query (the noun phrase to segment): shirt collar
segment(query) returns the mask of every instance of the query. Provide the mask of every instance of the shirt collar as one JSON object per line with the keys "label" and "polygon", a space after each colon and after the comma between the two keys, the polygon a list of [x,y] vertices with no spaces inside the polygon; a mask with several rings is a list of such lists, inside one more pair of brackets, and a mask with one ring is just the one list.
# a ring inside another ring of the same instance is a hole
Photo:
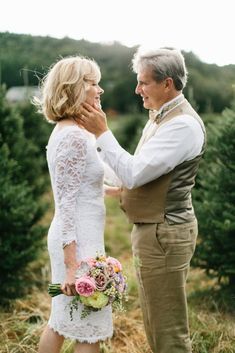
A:
{"label": "shirt collar", "polygon": [[155,121],[157,117],[158,118],[161,120],[165,115],[167,113],[168,113],[180,104],[182,103],[185,98],[184,97],[183,93],[181,93],[181,94],[169,101],[163,104],[159,110],[150,110],[149,113],[149,118],[153,121]]}

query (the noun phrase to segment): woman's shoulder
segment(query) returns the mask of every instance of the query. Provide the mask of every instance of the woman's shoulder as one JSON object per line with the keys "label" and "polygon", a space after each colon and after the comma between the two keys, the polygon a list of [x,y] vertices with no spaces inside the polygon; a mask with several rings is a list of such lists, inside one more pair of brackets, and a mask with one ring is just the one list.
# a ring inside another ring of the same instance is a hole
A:
{"label": "woman's shoulder", "polygon": [[65,149],[76,148],[76,146],[81,147],[81,145],[86,145],[87,143],[88,138],[86,130],[85,130],[77,125],[73,124],[75,125],[68,125],[64,126],[60,129],[54,129],[49,139],[47,147],[47,151],[49,149],[55,150],[54,149],[58,150]]}
{"label": "woman's shoulder", "polygon": [[52,133],[50,137],[49,141],[59,141],[73,138],[74,137],[76,139],[85,139],[87,138],[87,134],[86,130],[82,128],[78,125],[76,124],[72,124],[74,125],[66,125],[58,129],[55,128]]}

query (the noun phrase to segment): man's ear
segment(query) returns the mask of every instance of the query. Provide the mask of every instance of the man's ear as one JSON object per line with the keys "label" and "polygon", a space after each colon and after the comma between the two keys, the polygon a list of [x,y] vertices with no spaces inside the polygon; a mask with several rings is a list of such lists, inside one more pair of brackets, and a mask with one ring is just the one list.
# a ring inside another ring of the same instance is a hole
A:
{"label": "man's ear", "polygon": [[170,77],[169,77],[165,79],[165,89],[169,91],[170,90],[174,87],[174,83],[172,78]]}

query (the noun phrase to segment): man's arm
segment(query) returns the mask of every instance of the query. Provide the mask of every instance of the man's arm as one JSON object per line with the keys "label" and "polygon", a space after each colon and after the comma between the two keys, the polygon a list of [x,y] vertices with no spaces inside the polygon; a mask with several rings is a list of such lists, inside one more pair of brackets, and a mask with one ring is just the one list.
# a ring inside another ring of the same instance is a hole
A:
{"label": "man's arm", "polygon": [[[204,135],[200,124],[192,117],[183,115],[172,120],[162,125],[157,131],[154,136],[149,139],[142,147],[139,153],[133,156],[123,149],[108,128],[106,122],[105,113],[97,111],[93,108],[88,113],[84,112],[86,116],[82,123],[82,125],[97,136],[97,150],[100,154],[103,160],[111,167],[122,182],[124,186],[130,189],[138,187],[147,183],[169,172],[182,162],[195,158],[200,153],[204,139]],[[101,119],[105,120],[105,124]]]}

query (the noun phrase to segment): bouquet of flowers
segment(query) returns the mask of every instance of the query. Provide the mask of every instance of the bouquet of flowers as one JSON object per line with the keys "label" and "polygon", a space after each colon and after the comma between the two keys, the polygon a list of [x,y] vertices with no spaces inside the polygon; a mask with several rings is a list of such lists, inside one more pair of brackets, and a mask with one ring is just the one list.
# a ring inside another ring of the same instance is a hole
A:
{"label": "bouquet of flowers", "polygon": [[[90,312],[100,310],[104,307],[111,304],[114,310],[123,311],[124,309],[123,302],[127,300],[127,287],[126,278],[122,272],[122,265],[118,260],[112,257],[107,257],[100,255],[95,258],[91,258],[81,261],[77,274],[75,283],[76,295],[70,303],[70,316],[73,321],[73,310],[78,308],[78,303],[82,303],[84,307],[82,311],[81,318],[83,318],[90,314]],[[53,297],[62,293],[61,288],[61,284],[49,284],[48,293]]]}

